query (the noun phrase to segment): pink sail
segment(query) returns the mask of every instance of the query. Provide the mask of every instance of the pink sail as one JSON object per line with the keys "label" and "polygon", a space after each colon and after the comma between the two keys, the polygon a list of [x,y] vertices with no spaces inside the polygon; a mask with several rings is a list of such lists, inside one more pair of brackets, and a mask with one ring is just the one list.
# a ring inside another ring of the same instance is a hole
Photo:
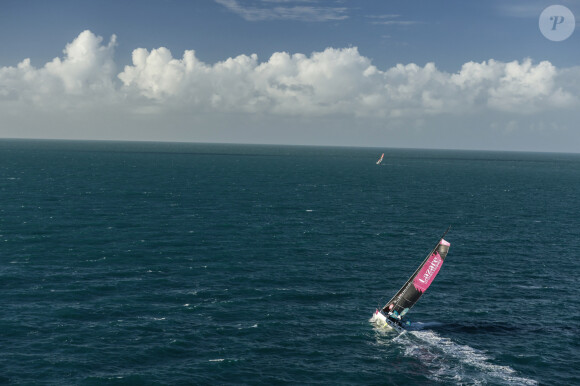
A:
{"label": "pink sail", "polygon": [[[448,253],[451,244],[442,238],[441,238],[437,244],[403,286],[380,311],[384,316],[389,318],[400,325],[400,321],[415,304],[435,279]],[[447,234],[448,228],[443,237]]]}
{"label": "pink sail", "polygon": [[416,290],[420,292],[425,292],[432,282],[439,271],[443,263],[443,259],[439,253],[440,252],[434,252],[429,258],[417,275],[413,280],[413,284]]}

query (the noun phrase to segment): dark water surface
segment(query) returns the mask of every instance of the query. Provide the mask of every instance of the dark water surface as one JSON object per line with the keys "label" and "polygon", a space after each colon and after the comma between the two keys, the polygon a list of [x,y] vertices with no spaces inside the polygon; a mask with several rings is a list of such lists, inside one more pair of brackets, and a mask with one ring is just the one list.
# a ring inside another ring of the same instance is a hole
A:
{"label": "dark water surface", "polygon": [[[580,155],[552,154],[222,145],[2,140],[0,146],[0,383],[25,384],[414,384],[580,384],[580,330],[580,220]],[[408,316],[414,328],[403,335],[378,330],[368,322],[377,305],[382,305],[406,280],[449,224],[450,254],[433,285]],[[380,167],[374,163],[384,150],[386,159]]]}

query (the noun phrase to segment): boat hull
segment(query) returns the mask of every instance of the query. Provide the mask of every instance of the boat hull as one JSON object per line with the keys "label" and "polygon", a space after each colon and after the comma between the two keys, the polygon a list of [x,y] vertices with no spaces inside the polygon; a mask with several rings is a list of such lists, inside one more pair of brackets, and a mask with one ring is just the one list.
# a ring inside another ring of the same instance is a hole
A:
{"label": "boat hull", "polygon": [[373,323],[382,328],[393,329],[399,332],[403,332],[404,328],[396,323],[390,320],[381,312],[377,310],[373,315],[371,319],[370,320],[371,323]]}

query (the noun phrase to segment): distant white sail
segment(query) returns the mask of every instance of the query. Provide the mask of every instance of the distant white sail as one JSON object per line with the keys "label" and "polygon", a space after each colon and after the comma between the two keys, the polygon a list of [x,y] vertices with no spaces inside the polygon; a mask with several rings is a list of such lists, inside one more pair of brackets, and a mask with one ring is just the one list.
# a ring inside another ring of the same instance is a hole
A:
{"label": "distant white sail", "polygon": [[379,159],[376,163],[377,165],[381,164],[381,161],[382,163],[384,157],[384,153],[382,153],[381,157]]}

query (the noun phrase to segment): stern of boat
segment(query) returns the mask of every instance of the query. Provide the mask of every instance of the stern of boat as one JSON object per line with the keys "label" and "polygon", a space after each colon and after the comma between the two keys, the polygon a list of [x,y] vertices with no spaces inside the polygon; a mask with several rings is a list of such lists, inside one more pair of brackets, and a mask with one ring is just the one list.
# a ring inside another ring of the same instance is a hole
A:
{"label": "stern of boat", "polygon": [[378,327],[390,329],[394,329],[400,332],[404,331],[404,329],[399,325],[387,319],[387,318],[381,311],[377,310],[375,312],[369,321],[372,323],[376,324]]}
{"label": "stern of boat", "polygon": [[377,309],[369,321],[372,323],[376,324],[380,327],[390,327],[390,326],[387,322],[386,316],[381,312]]}

